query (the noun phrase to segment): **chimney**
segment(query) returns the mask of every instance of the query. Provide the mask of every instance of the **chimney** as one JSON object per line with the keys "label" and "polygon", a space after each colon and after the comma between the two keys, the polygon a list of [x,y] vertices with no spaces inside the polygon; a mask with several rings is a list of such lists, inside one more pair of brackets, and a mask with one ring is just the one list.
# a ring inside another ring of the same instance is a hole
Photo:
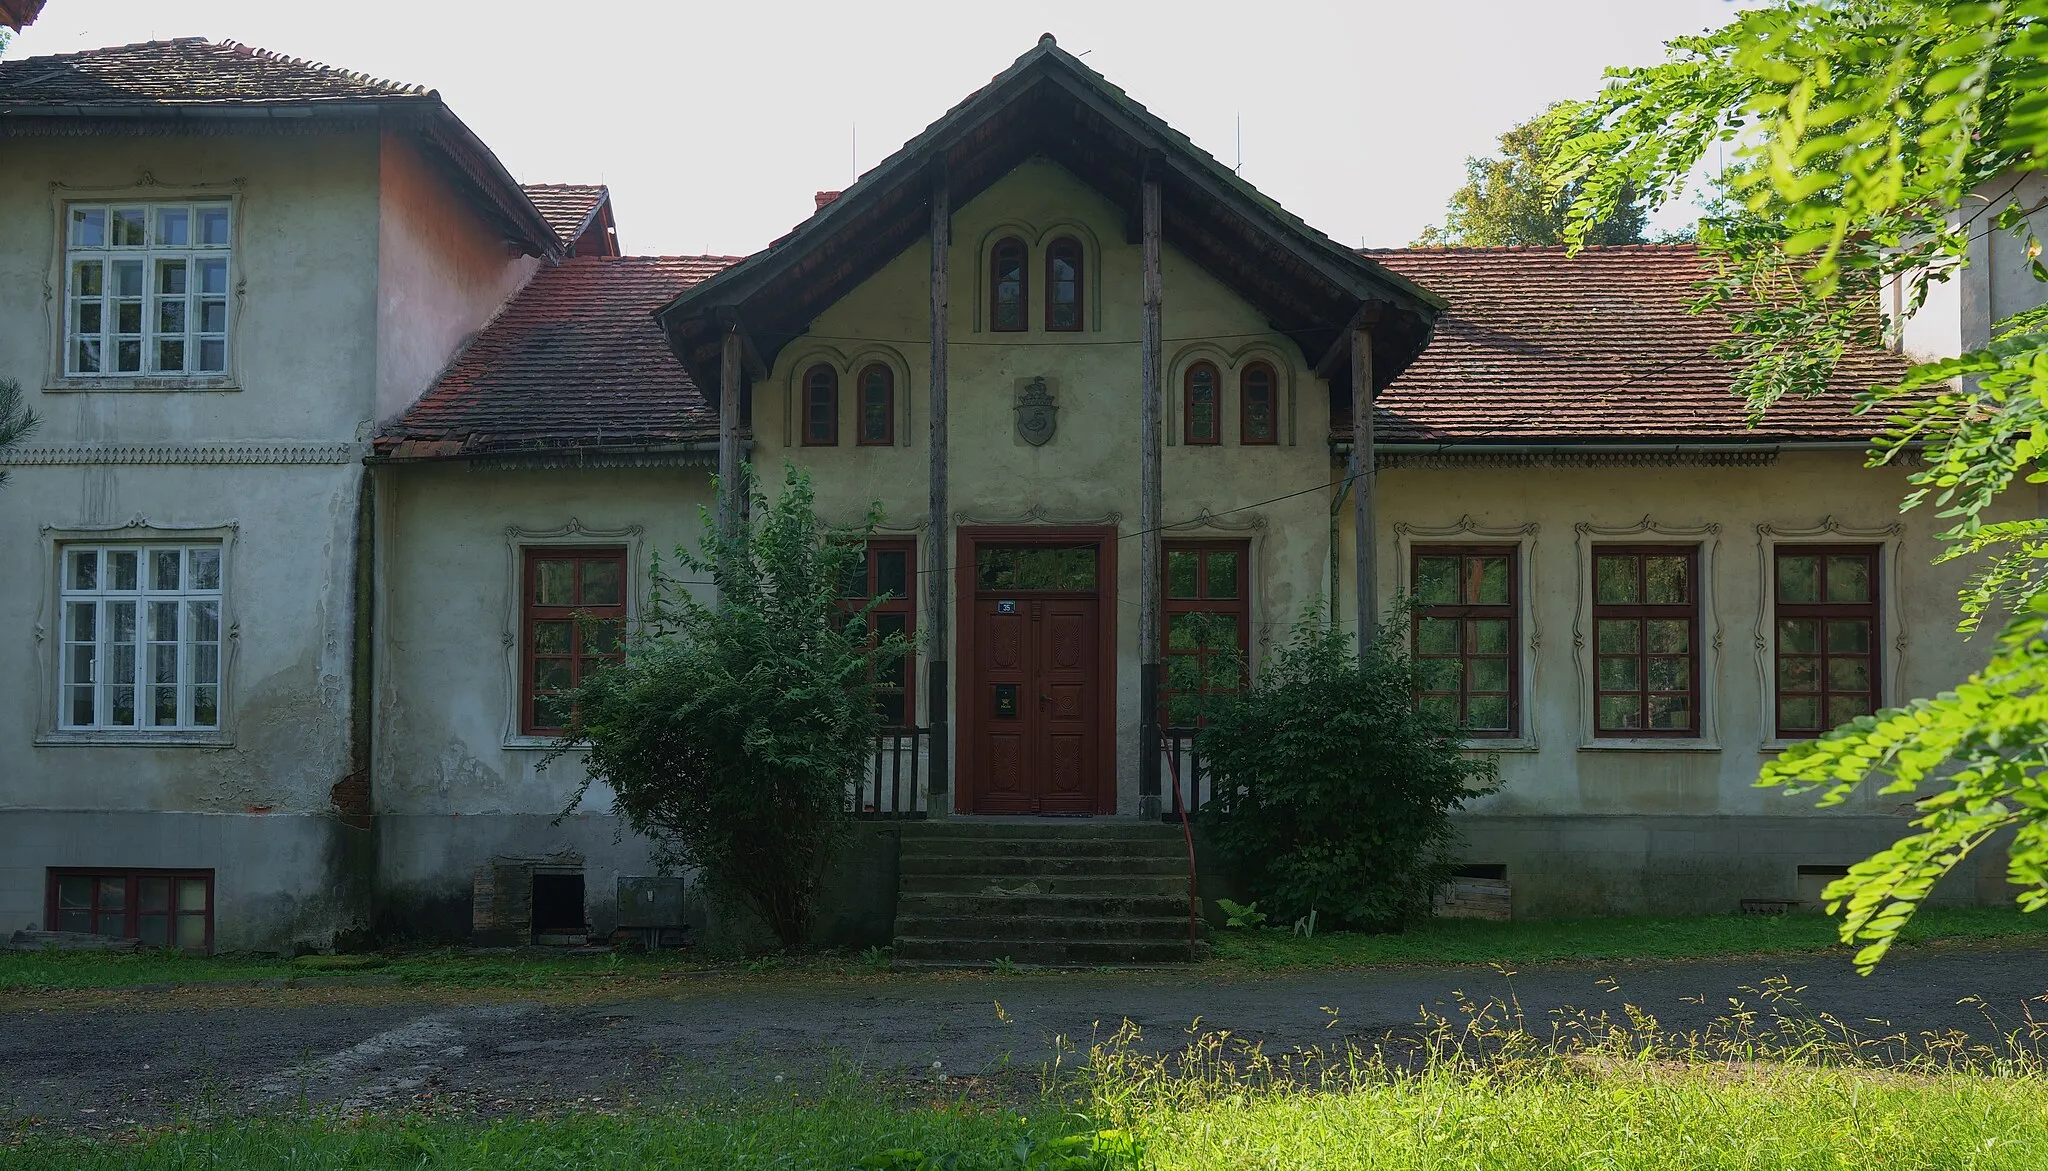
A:
{"label": "chimney", "polygon": [[840,196],[841,192],[836,190],[818,191],[814,194],[815,203],[815,210],[821,211]]}

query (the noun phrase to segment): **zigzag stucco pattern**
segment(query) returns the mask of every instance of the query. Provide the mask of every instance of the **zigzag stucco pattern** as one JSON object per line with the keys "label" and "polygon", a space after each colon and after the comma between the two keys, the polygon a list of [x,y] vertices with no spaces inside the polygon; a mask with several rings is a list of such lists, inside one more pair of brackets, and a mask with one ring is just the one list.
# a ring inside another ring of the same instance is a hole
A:
{"label": "zigzag stucco pattern", "polygon": [[0,453],[0,465],[16,466],[125,464],[130,465],[258,465],[266,464],[337,465],[355,462],[368,453],[367,445],[298,443],[285,441],[206,444],[83,444],[30,446]]}

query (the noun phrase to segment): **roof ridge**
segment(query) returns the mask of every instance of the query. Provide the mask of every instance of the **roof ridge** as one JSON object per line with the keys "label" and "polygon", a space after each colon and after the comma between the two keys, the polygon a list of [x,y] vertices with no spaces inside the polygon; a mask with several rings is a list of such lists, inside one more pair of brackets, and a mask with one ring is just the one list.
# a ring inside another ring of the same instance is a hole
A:
{"label": "roof ridge", "polygon": [[[307,58],[298,57],[252,45],[229,38],[215,43],[238,54],[339,75],[351,80],[415,96],[438,97],[437,92],[423,85],[400,82],[334,66]],[[186,38],[204,42],[205,38]]]}
{"label": "roof ridge", "polygon": [[[1379,246],[1358,249],[1362,253],[1451,253],[1568,252],[1572,246],[1563,244],[1452,245],[1412,244],[1404,246]],[[1578,254],[1638,251],[1664,251],[1677,252],[1698,249],[1697,241],[1646,241],[1621,244],[1586,244],[1579,247]]]}
{"label": "roof ridge", "polygon": [[48,53],[1,62],[5,65],[19,66],[37,62],[123,50],[192,43],[208,43],[207,38],[200,36],[159,38],[110,46],[99,46],[59,53]]}

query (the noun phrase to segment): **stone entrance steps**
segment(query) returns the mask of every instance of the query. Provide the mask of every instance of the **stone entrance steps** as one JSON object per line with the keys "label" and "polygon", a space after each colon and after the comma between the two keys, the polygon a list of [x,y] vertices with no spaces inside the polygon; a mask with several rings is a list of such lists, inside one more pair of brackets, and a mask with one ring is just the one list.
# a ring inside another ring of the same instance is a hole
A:
{"label": "stone entrance steps", "polygon": [[1006,959],[1020,965],[1073,966],[1174,964],[1189,962],[1187,866],[1184,841],[1177,827],[1142,822],[958,818],[907,825],[903,830],[894,960],[916,966],[983,966]]}

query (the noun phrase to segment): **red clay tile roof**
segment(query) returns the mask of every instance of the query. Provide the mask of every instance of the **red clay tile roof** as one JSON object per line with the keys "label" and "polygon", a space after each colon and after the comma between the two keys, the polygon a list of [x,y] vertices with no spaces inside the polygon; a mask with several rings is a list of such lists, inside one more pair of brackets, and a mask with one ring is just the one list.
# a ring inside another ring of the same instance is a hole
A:
{"label": "red clay tile roof", "polygon": [[0,0],[0,24],[17,31],[35,20],[46,0]]}
{"label": "red clay tile roof", "polygon": [[[1374,438],[1381,443],[1754,442],[1868,439],[1876,420],[1850,415],[1852,393],[1900,378],[1908,363],[1892,352],[1867,348],[1847,355],[1836,371],[1836,394],[1776,404],[1755,431],[1747,426],[1744,403],[1730,393],[1735,367],[1712,353],[1730,335],[1725,317],[1687,312],[1708,269],[1693,245],[1639,245],[1587,249],[1574,258],[1558,247],[1373,249],[1371,258],[1450,300],[1427,350],[1379,396]],[[1351,435],[1348,417],[1334,428],[1341,440]]]}
{"label": "red clay tile roof", "polygon": [[378,451],[395,459],[441,458],[571,448],[666,445],[716,437],[715,417],[674,355],[651,313],[685,288],[738,261],[738,257],[578,257],[542,270],[453,362],[434,388],[380,434]]}
{"label": "red clay tile roof", "polygon": [[609,190],[603,184],[522,184],[522,189],[565,245],[573,244]]}
{"label": "red clay tile roof", "polygon": [[0,109],[67,106],[220,105],[267,105],[330,101],[437,97],[424,87],[400,84],[228,41],[216,42],[196,37],[150,42],[0,62]]}

